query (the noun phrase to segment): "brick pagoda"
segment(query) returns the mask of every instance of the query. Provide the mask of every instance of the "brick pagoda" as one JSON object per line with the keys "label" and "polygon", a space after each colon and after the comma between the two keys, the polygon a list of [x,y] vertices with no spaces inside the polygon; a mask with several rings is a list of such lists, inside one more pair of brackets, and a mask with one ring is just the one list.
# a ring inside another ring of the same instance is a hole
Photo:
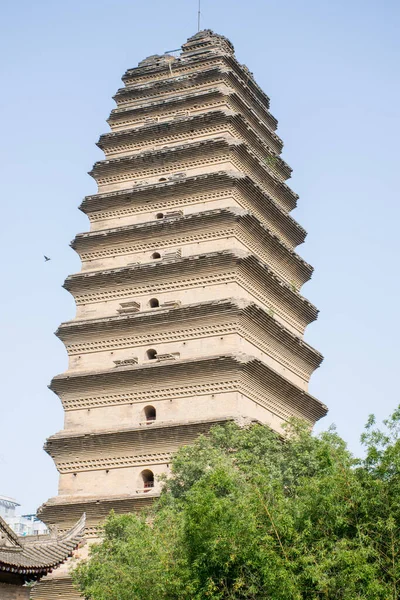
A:
{"label": "brick pagoda", "polygon": [[[134,511],[149,504],[160,491],[159,475],[167,473],[172,454],[183,444],[188,444],[216,423],[259,421],[278,431],[291,416],[304,418],[311,426],[326,413],[326,407],[307,392],[309,379],[323,357],[302,339],[306,326],[317,318],[317,308],[301,295],[301,286],[311,278],[313,268],[294,251],[307,234],[290,215],[299,198],[285,183],[292,171],[280,156],[283,143],[276,133],[277,121],[269,111],[269,99],[256,83],[251,72],[235,58],[233,45],[224,37],[206,29],[188,39],[179,55],[153,55],[123,75],[124,86],[115,95],[116,106],[108,120],[111,131],[101,136],[98,145],[106,155],[91,171],[99,192],[85,198],[80,208],[90,220],[90,231],[77,235],[72,245],[82,260],[82,271],[67,278],[65,286],[77,302],[76,318],[61,325],[57,332],[69,354],[69,370],[53,379],[51,389],[59,396],[65,411],[65,428],[47,440],[46,450],[53,458],[60,475],[59,494],[41,507],[40,518],[64,532],[86,512],[88,536],[96,536],[99,525],[113,508],[117,513]],[[35,588],[35,599],[76,598],[66,571],[59,570]]]}

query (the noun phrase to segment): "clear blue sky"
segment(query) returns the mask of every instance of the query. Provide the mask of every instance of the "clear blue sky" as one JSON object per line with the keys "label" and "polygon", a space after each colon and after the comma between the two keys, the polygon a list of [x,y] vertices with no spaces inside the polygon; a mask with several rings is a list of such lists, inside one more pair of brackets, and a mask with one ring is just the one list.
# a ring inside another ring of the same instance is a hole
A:
{"label": "clear blue sky", "polygon": [[[330,411],[317,430],[334,422],[353,450],[359,452],[358,439],[369,412],[384,418],[397,404],[400,275],[398,269],[400,116],[399,55],[400,3],[396,0],[284,0],[203,0],[203,25],[229,37],[235,46],[238,59],[247,64],[271,99],[271,110],[279,120],[279,133],[285,143],[284,158],[294,169],[291,185],[300,195],[299,207],[292,214],[310,233],[299,252],[316,267],[313,279],[302,291],[321,311],[318,321],[308,328],[306,339],[325,355],[324,364],[313,376],[310,391],[329,406]],[[63,416],[58,398],[46,388],[51,378],[67,368],[66,351],[53,334],[59,323],[74,316],[74,299],[60,287],[67,275],[80,270],[79,260],[68,244],[77,232],[88,230],[87,218],[76,209],[84,195],[96,192],[95,183],[86,173],[102,155],[95,145],[99,135],[108,130],[106,122],[123,72],[146,56],[179,47],[196,29],[197,0],[67,0],[3,0],[0,9],[0,81],[2,234],[1,239],[2,272],[1,323],[0,493],[16,497],[29,512],[57,492],[57,473],[50,458],[41,450],[45,438],[62,428]],[[45,265],[43,253],[53,258]]]}

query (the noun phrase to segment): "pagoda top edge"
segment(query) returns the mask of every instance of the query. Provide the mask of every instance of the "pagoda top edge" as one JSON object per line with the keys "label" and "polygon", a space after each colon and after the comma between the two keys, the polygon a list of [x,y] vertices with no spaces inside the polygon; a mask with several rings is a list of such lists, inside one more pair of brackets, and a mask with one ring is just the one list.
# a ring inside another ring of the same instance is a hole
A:
{"label": "pagoda top edge", "polygon": [[256,82],[253,74],[248,67],[237,60],[234,47],[228,38],[209,29],[197,33],[191,37],[178,49],[165,52],[162,54],[155,54],[148,57],[139,62],[137,67],[129,68],[122,77],[122,81],[126,84],[141,78],[148,78],[160,71],[172,72],[172,69],[176,70],[176,66],[180,65],[184,68],[190,65],[197,65],[209,61],[213,61],[217,59],[222,59],[226,62],[233,65],[235,70],[239,72],[256,94],[263,98],[265,102],[269,105],[269,98]]}
{"label": "pagoda top edge", "polygon": [[[216,33],[209,29],[206,29],[199,32],[187,39],[187,40],[181,47],[180,52],[180,56],[187,56],[190,54],[200,52],[206,50],[217,49],[226,54],[234,55],[235,50],[233,44],[224,36]],[[155,54],[147,57],[138,63],[139,67],[149,66],[159,62],[167,63],[177,58],[173,55],[180,50],[172,50],[160,55]]]}
{"label": "pagoda top edge", "polygon": [[[204,55],[209,55],[209,53],[222,55],[233,58],[237,62],[235,55],[235,48],[228,38],[209,29],[205,29],[188,38],[186,42],[179,49],[167,51],[162,54],[156,54],[148,56],[139,62],[137,67],[128,69],[123,79],[127,77],[138,69],[153,67],[167,67],[177,60],[183,60]],[[253,79],[253,74],[246,65],[240,65],[242,69],[246,72],[247,76]]]}

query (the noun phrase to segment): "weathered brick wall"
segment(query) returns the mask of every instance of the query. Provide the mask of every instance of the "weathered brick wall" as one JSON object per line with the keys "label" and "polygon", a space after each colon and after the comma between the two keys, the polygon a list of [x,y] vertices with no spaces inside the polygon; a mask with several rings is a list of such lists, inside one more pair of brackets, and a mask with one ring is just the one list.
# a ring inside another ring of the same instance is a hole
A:
{"label": "weathered brick wall", "polygon": [[29,600],[29,588],[27,588],[6,584],[0,582],[0,600]]}

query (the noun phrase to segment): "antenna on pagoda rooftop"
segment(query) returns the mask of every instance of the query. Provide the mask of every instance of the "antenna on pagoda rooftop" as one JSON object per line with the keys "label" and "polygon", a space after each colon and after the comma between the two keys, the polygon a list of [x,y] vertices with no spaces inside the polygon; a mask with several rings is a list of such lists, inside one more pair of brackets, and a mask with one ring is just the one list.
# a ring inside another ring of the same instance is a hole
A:
{"label": "antenna on pagoda rooftop", "polygon": [[199,0],[198,3],[198,32],[200,31],[201,17],[201,0]]}

